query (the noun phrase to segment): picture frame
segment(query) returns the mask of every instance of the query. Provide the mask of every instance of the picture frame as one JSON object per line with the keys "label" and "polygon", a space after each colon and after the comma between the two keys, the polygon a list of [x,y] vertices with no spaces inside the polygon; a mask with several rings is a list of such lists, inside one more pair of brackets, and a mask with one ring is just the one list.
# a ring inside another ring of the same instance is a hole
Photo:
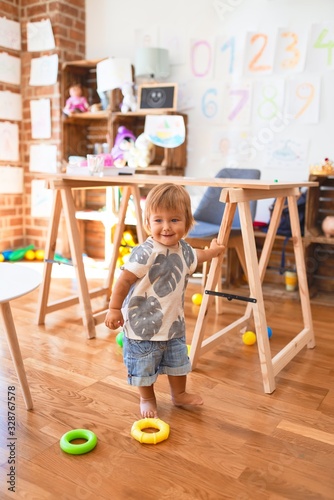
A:
{"label": "picture frame", "polygon": [[177,107],[177,83],[155,83],[153,84],[143,84],[138,87],[137,107],[139,111],[151,112],[158,111],[156,112],[167,111],[176,111]]}

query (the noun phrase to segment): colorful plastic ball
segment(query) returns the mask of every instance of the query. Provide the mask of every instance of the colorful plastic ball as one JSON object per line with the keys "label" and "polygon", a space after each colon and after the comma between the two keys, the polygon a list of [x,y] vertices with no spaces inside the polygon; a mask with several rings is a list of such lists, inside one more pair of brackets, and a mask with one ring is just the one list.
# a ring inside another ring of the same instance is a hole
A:
{"label": "colorful plastic ball", "polygon": [[269,340],[271,338],[273,333],[271,327],[267,327],[268,336]]}
{"label": "colorful plastic ball", "polygon": [[256,335],[254,332],[250,331],[246,331],[242,336],[242,340],[245,345],[252,345],[256,343]]}
{"label": "colorful plastic ball", "polygon": [[0,262],[4,262],[5,260],[5,258],[3,254],[1,252],[0,255]]}
{"label": "colorful plastic ball", "polygon": [[14,252],[11,250],[6,250],[2,252],[3,257],[4,255],[5,260],[9,260],[10,255]]}
{"label": "colorful plastic ball", "polygon": [[35,251],[30,249],[30,250],[27,251],[24,256],[26,260],[33,261],[35,258]]}
{"label": "colorful plastic ball", "polygon": [[124,332],[122,331],[120,332],[116,335],[116,342],[122,349],[123,347],[123,342]]}
{"label": "colorful plastic ball", "polygon": [[203,297],[202,294],[198,293],[195,293],[192,297],[192,303],[195,305],[201,305]]}
{"label": "colorful plastic ball", "polygon": [[126,244],[131,245],[129,246],[134,246],[135,244],[133,238],[133,236],[130,231],[125,231],[123,234],[123,238]]}
{"label": "colorful plastic ball", "polygon": [[41,261],[45,260],[44,259],[44,255],[45,256],[44,250],[40,249],[35,251],[35,256],[36,260]]}

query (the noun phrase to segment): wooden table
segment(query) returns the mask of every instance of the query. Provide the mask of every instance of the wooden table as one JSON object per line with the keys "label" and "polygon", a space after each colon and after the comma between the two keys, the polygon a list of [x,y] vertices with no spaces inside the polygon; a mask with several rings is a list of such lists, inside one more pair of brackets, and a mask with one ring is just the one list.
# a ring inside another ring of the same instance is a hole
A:
{"label": "wooden table", "polygon": [[[204,295],[195,329],[191,347],[190,358],[194,370],[201,355],[217,345],[225,333],[239,331],[246,326],[253,314],[264,387],[265,392],[271,393],[275,388],[275,377],[288,362],[306,345],[311,348],[315,345],[302,241],[296,200],[299,194],[299,188],[317,185],[310,182],[289,182],[281,183],[250,180],[144,175],[106,177],[105,178],[63,175],[49,176],[47,182],[49,187],[54,190],[54,199],[45,254],[45,260],[43,282],[40,292],[38,308],[38,324],[44,324],[46,314],[77,303],[81,303],[83,322],[89,338],[95,337],[95,325],[104,322],[106,311],[93,313],[91,306],[91,299],[102,295],[109,299],[119,252],[113,252],[107,279],[103,287],[89,292],[83,264],[79,233],[75,215],[76,210],[72,190],[100,188],[111,186],[124,187],[119,214],[119,222],[116,229],[113,248],[119,249],[123,233],[125,217],[129,199],[132,193],[136,212],[138,241],[142,242],[146,237],[142,223],[139,186],[152,186],[169,182],[180,185],[191,186],[213,186],[222,188],[221,201],[225,202],[226,206],[219,234],[219,241],[227,246],[233,219],[237,206],[239,210],[243,243],[245,251],[250,294],[257,302],[247,304],[245,315],[228,327],[203,340],[207,311],[211,303],[212,296]],[[291,222],[292,232],[304,326],[303,330],[279,353],[272,360],[269,343],[262,289],[262,283],[279,222],[285,198],[287,196]],[[55,251],[59,223],[62,207],[67,228],[71,255],[78,282],[78,296],[72,297],[48,304],[52,265]],[[257,257],[253,227],[249,202],[266,198],[277,198],[259,263]],[[223,259],[223,254],[212,262],[205,289],[216,290],[219,268]]]}
{"label": "wooden table", "polygon": [[29,293],[38,287],[41,282],[41,275],[34,270],[18,264],[10,263],[0,263],[0,311],[9,348],[14,364],[15,369],[21,386],[25,403],[27,410],[32,409],[33,405],[29,387],[27,380],[19,344],[10,306],[10,301]]}

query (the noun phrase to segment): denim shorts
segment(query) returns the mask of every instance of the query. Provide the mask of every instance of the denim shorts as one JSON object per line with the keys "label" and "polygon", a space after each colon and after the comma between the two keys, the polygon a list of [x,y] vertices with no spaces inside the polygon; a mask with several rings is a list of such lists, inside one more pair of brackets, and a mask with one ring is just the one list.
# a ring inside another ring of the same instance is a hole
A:
{"label": "denim shorts", "polygon": [[188,355],[185,337],[173,339],[166,341],[141,341],[129,339],[125,337],[123,339],[123,351],[124,363],[128,371],[128,384],[136,386],[149,386],[155,383],[159,374],[165,374],[173,376],[181,376],[185,375],[191,371],[191,364]]}

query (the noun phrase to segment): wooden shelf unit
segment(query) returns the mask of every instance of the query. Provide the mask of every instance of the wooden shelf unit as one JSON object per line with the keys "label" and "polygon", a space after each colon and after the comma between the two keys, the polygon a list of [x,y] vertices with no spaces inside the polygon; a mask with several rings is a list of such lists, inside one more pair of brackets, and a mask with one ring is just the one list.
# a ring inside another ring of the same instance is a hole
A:
{"label": "wooden shelf unit", "polygon": [[327,238],[323,233],[321,227],[322,222],[326,216],[330,215],[334,216],[334,175],[325,176],[311,174],[308,180],[318,182],[319,186],[309,188],[306,206],[305,233],[303,240],[305,248],[306,265],[311,295],[315,295],[318,292],[334,292],[334,238]]}
{"label": "wooden shelf unit", "polygon": [[[109,92],[109,104],[108,109],[96,112],[74,113],[69,116],[63,115],[62,124],[62,162],[67,163],[70,156],[84,156],[94,153],[94,145],[107,143],[110,152],[114,144],[119,126],[126,126],[137,138],[144,130],[146,116],[151,113],[155,115],[160,112],[154,111],[147,113],[143,111],[123,113],[119,111],[123,97],[120,89],[115,89]],[[83,248],[92,249],[93,254],[88,256],[109,260],[112,250],[112,236],[113,228],[117,220],[117,212],[113,209],[112,192],[102,188],[93,192],[89,190],[76,193],[77,218],[80,229]],[[69,87],[75,83],[80,83],[89,105],[101,103],[97,91],[96,66],[102,59],[97,60],[83,60],[67,62],[62,65],[61,91],[62,95],[62,107],[64,107],[69,94]],[[187,161],[186,142],[174,150],[155,147],[154,165],[150,165],[146,168],[138,168],[138,173],[165,175],[184,175]],[[94,237],[100,241],[100,229],[104,230],[104,245],[102,253],[98,245],[93,241]],[[65,238],[61,248],[64,255],[68,254],[68,243]],[[96,231],[92,230],[94,224],[100,225]],[[161,112],[165,114],[180,114],[175,112]],[[183,114],[184,120],[187,127],[187,116]],[[145,189],[142,194],[146,194]]]}

